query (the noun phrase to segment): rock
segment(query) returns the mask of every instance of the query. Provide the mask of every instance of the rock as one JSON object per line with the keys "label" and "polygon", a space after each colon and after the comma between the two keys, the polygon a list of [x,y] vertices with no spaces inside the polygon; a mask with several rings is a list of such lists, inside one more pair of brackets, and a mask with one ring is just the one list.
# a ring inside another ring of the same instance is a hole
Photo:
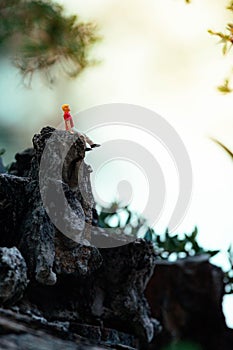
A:
{"label": "rock", "polygon": [[31,168],[31,162],[35,152],[33,148],[28,148],[22,152],[15,155],[15,158],[16,162],[13,162],[10,166],[8,172],[10,174],[21,177],[27,177]]}
{"label": "rock", "polygon": [[94,304],[95,309],[92,312],[97,312],[103,320],[120,330],[121,329],[127,330],[130,333],[136,334],[141,341],[148,343],[160,330],[159,324],[150,317],[150,312],[148,303],[144,295],[144,291],[155,267],[156,255],[151,243],[139,239],[131,243],[115,248],[100,250],[104,260],[98,274],[97,285]]}
{"label": "rock", "polygon": [[103,343],[113,346],[122,347],[131,347],[136,345],[134,337],[131,335],[120,332],[113,329],[105,328],[103,326],[99,326],[89,325],[85,324],[71,323],[70,329],[76,333],[88,339],[94,340],[98,343],[105,342]]}
{"label": "rock", "polygon": [[[155,252],[151,243],[120,234],[114,229],[108,230],[98,227],[98,217],[92,192],[90,177],[91,167],[85,163],[85,142],[83,137],[50,127],[46,127],[33,137],[33,147],[17,154],[16,160],[11,166],[8,173],[0,174],[0,224],[1,228],[0,245],[7,248],[0,248],[0,301],[6,308],[17,302],[11,309],[0,309],[0,349],[7,349],[111,349],[148,349],[148,344],[152,339],[151,349],[160,350],[179,341],[191,342],[201,346],[203,350],[231,350],[233,346],[233,331],[227,328],[221,306],[224,286],[222,271],[209,263],[207,255],[182,260],[172,263],[157,260]],[[30,280],[28,285],[25,260]],[[163,330],[159,335],[162,323]]]}
{"label": "rock", "polygon": [[91,275],[95,270],[101,266],[103,260],[101,255],[99,251],[96,247],[77,244],[74,245],[74,242],[58,233],[56,234],[55,241],[55,250],[56,252],[55,257],[54,268],[56,273],[62,275],[67,275],[84,276]]}
{"label": "rock", "polygon": [[27,269],[25,261],[21,255],[17,248],[13,247],[14,248],[0,248],[0,303],[6,305],[14,304],[21,299],[23,295],[28,284],[27,273]]}
{"label": "rock", "polygon": [[27,178],[23,178],[7,174],[0,174],[0,225],[1,229],[0,240],[0,246],[13,247],[11,246],[17,245],[20,239],[19,232],[20,223],[24,214],[27,204],[27,198],[25,188],[30,180]]}
{"label": "rock", "polygon": [[[90,171],[88,165],[84,164],[83,159],[85,155],[85,144],[84,139],[63,131],[57,131],[53,128],[47,127],[42,129],[41,133],[34,136],[33,141],[34,149],[28,149],[21,153],[16,155],[16,162],[10,167],[10,174],[0,175],[0,223],[3,230],[0,240],[1,246],[17,245],[27,262],[28,266],[30,279],[34,278],[39,282],[46,285],[54,285],[57,279],[56,274],[57,273],[64,273],[64,258],[66,254],[63,249],[59,249],[59,240],[61,236],[55,226],[62,225],[62,233],[76,241],[76,253],[72,250],[73,266],[69,266],[69,271],[76,273],[89,274],[94,268],[94,264],[90,264],[90,259],[94,259],[96,264],[95,270],[101,262],[100,255],[95,247],[83,248],[78,246],[80,240],[89,242],[86,238],[90,238],[90,233],[87,237],[86,223],[92,224],[92,211],[94,207],[94,200],[92,195],[89,175]],[[48,157],[45,163],[45,177],[39,182],[40,163],[46,147]],[[67,204],[60,207],[52,204],[63,194]],[[56,243],[57,256],[55,261],[55,239]],[[56,266],[56,273],[53,270],[54,262]],[[78,177],[81,185],[76,182]],[[43,192],[48,196],[43,198]],[[51,222],[51,215],[55,219]],[[83,249],[83,254],[79,254]]]}
{"label": "rock", "polygon": [[[149,307],[143,292],[155,266],[155,253],[151,244],[143,240],[137,240],[133,237],[116,234],[114,229],[110,232],[98,227],[98,219],[90,179],[91,167],[85,163],[85,142],[83,137],[50,127],[46,127],[33,137],[33,148],[16,155],[16,162],[10,167],[10,173],[0,175],[0,224],[2,228],[0,243],[9,247],[16,244],[27,264],[30,282],[21,303],[17,305],[20,313],[27,313],[35,321],[35,317],[48,327],[53,323],[59,324],[67,322],[80,334],[110,346],[131,347],[138,338],[141,344],[147,344],[159,330],[159,323],[151,317]],[[68,334],[73,334],[70,326],[66,324]],[[21,346],[25,346],[22,337],[20,341]],[[15,342],[13,335],[9,341]],[[45,347],[50,345],[40,343]]]}
{"label": "rock", "polygon": [[[46,319],[34,318],[10,311],[2,309],[0,309],[0,327],[1,331],[0,338],[0,348],[3,349],[19,350],[23,349],[27,350],[38,349],[52,350],[56,349],[85,350],[121,349],[136,350],[135,347],[121,344],[124,342],[128,344],[134,345],[134,341],[132,336],[109,329],[106,329],[95,326],[75,324],[68,325],[70,323],[48,322]],[[86,337],[79,335],[80,333],[85,335]]]}
{"label": "rock", "polygon": [[211,264],[207,255],[177,260],[177,262],[157,261],[156,268],[149,282],[146,291],[146,295],[151,308],[152,315],[162,323],[163,330],[158,337],[154,339],[150,349],[161,349],[173,341],[187,341],[198,346],[205,350],[230,350],[233,346],[233,333],[227,328],[222,308],[222,303],[224,291],[224,275],[221,269]]}

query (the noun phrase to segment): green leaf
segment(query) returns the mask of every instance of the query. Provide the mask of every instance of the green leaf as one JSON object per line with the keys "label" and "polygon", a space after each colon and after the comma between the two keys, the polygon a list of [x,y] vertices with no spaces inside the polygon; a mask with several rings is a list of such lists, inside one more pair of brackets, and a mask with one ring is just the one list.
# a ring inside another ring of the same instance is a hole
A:
{"label": "green leaf", "polygon": [[225,150],[232,159],[233,159],[233,152],[229,150],[226,146],[216,139],[211,137],[209,138],[216,143]]}
{"label": "green leaf", "polygon": [[227,51],[228,48],[227,43],[225,43],[222,48],[222,51],[223,55],[226,55]]}
{"label": "green leaf", "polygon": [[195,225],[194,230],[195,231],[193,231],[191,236],[192,236],[193,239],[196,239],[198,234],[198,229]]}
{"label": "green leaf", "polygon": [[152,241],[153,240],[153,236],[151,231],[149,228],[145,234],[144,239],[147,241]]}
{"label": "green leaf", "polygon": [[221,93],[226,94],[231,93],[232,91],[232,90],[229,85],[229,80],[227,79],[226,78],[223,84],[223,85],[218,86],[217,88]]}
{"label": "green leaf", "polygon": [[219,250],[208,250],[206,253],[210,255],[210,257],[212,257],[216,255],[221,251]]}
{"label": "green leaf", "polygon": [[1,157],[4,153],[5,155],[6,150],[2,148],[1,150],[0,148],[0,155]]}

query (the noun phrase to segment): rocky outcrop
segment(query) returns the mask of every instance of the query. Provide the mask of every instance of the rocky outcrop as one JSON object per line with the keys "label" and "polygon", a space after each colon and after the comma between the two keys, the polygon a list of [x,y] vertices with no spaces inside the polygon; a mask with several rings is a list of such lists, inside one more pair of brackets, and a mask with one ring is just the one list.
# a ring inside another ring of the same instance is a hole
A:
{"label": "rocky outcrop", "polygon": [[[33,149],[28,149],[16,156],[16,162],[11,165],[8,174],[0,174],[0,222],[1,228],[0,245],[9,248],[16,245],[26,262],[30,282],[21,301],[17,303],[18,311],[21,316],[25,313],[30,314],[30,319],[41,318],[48,328],[53,323],[62,323],[67,322],[65,339],[74,339],[77,335],[86,337],[102,344],[114,344],[119,347],[136,346],[137,341],[143,346],[150,341],[159,330],[159,323],[150,316],[150,310],[144,295],[145,288],[154,269],[156,256],[152,245],[148,242],[121,235],[115,235],[97,227],[98,219],[91,187],[90,177],[91,167],[84,162],[86,145],[82,136],[47,127],[33,137]],[[21,336],[22,342],[35,336],[28,331],[26,338]],[[15,337],[8,339],[15,344]],[[0,272],[0,280],[5,278]]]}
{"label": "rocky outcrop", "polygon": [[152,245],[143,240],[136,240],[135,242],[116,248],[100,250],[103,257],[103,264],[98,273],[97,286],[95,290],[95,297],[92,310],[94,312],[109,324],[110,324],[118,329],[127,330],[129,333],[138,334],[140,339],[146,342],[150,342],[155,335],[160,331],[160,326],[158,322],[150,317],[150,311],[147,300],[144,295],[144,291],[151,276],[154,268],[156,256]]}
{"label": "rocky outcrop", "polygon": [[207,350],[231,350],[233,346],[233,331],[227,328],[222,310],[222,302],[224,290],[224,277],[221,270],[208,262],[209,256],[200,256],[171,262],[158,260],[152,244],[142,239],[137,239],[98,227],[98,218],[92,193],[90,177],[91,167],[85,163],[85,143],[83,137],[46,126],[33,139],[33,147],[16,155],[16,160],[10,167],[7,174],[4,168],[0,177],[0,247],[0,284],[0,349],[7,349],[90,349],[150,349],[159,350],[172,344],[177,347],[181,340],[184,349],[189,348]]}

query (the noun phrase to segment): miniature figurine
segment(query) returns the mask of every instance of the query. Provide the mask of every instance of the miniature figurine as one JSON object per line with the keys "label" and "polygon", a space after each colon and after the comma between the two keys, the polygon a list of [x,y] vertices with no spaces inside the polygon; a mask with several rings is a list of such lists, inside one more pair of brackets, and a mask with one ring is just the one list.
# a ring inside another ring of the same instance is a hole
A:
{"label": "miniature figurine", "polygon": [[65,124],[66,130],[73,134],[75,132],[72,129],[74,126],[73,120],[71,115],[70,113],[70,109],[68,104],[63,104],[62,107],[62,109],[64,113],[63,117],[64,117]]}
{"label": "miniature figurine", "polygon": [[[70,108],[68,104],[63,104],[62,107],[62,109],[64,113],[63,117],[64,117],[65,124],[66,130],[73,134],[74,134],[74,129],[73,131],[74,125],[74,123],[72,117],[70,113]],[[86,148],[86,151],[89,151],[96,147],[99,147],[100,145],[93,142],[87,135],[76,130],[75,131],[76,133],[83,136],[85,140],[85,142],[89,144],[91,148]]]}

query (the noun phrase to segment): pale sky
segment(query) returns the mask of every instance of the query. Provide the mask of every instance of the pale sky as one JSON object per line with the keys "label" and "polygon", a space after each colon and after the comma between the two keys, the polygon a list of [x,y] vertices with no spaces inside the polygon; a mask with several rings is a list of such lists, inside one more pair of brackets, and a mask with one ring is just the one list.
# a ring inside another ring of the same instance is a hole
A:
{"label": "pale sky", "polygon": [[[194,180],[192,201],[186,216],[177,232],[191,232],[194,226],[198,226],[200,244],[211,249],[227,249],[232,240],[233,226],[232,211],[233,185],[232,187],[233,167],[231,159],[219,148],[209,140],[207,136],[212,136],[220,140],[233,150],[233,94],[224,97],[215,89],[232,70],[233,52],[226,57],[221,55],[221,46],[216,44],[218,40],[208,34],[207,29],[224,30],[225,25],[233,19],[224,7],[229,1],[207,0],[194,0],[190,6],[182,0],[59,0],[65,7],[68,13],[78,13],[82,19],[96,22],[103,39],[92,51],[93,56],[101,61],[97,66],[88,69],[77,79],[73,81],[61,77],[54,89],[46,88],[38,77],[34,79],[32,90],[26,90],[19,85],[20,78],[15,69],[11,68],[9,62],[2,62],[0,88],[1,125],[6,128],[12,128],[12,141],[14,145],[12,153],[31,145],[31,135],[47,124],[57,126],[61,120],[60,106],[64,103],[70,103],[73,112],[78,112],[97,105],[115,102],[122,102],[136,104],[152,109],[168,121],[177,130],[186,146],[192,163]],[[172,193],[164,214],[155,229],[159,232],[164,232],[176,189]],[[233,315],[229,312],[233,305],[233,297],[226,297],[224,304],[228,324],[233,327]],[[106,130],[102,133],[92,134],[103,143],[107,137],[117,137]],[[228,263],[223,253],[212,261],[226,268]],[[174,181],[174,172],[172,176],[166,176],[167,185],[171,188]],[[138,174],[140,187],[143,183],[143,174]],[[140,199],[133,204],[140,212]],[[101,183],[97,181],[95,185],[102,191]],[[127,138],[127,130],[120,130]]]}

